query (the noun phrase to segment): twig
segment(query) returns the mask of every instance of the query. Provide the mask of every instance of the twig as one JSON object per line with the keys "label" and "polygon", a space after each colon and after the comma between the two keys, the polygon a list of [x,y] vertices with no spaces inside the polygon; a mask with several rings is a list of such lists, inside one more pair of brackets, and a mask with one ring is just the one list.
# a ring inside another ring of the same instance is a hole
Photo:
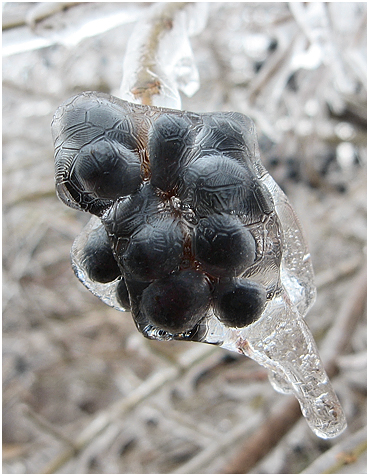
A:
{"label": "twig", "polygon": [[40,2],[39,4],[33,5],[27,11],[19,12],[6,12],[3,18],[2,30],[18,27],[24,25],[29,25],[33,30],[37,22],[68,8],[72,7],[81,3],[82,2]]}
{"label": "twig", "polygon": [[367,428],[365,427],[349,437],[334,446],[319,457],[301,473],[304,474],[331,474],[336,473],[344,466],[355,463],[360,456],[366,451],[367,445]]}
{"label": "twig", "polygon": [[337,358],[344,353],[356,326],[359,320],[363,315],[366,309],[367,291],[367,271],[365,266],[353,281],[350,291],[344,300],[340,310],[334,323],[325,337],[321,353],[329,377],[335,376],[338,371],[336,363]]}
{"label": "twig", "polygon": [[49,434],[53,435],[56,439],[68,445],[73,452],[74,450],[74,444],[72,440],[59,429],[52,424],[39,414],[33,411],[30,407],[26,405],[22,405],[22,410],[26,417],[33,421],[36,425]]}
{"label": "twig", "polygon": [[[254,434],[249,436],[244,444],[233,459],[220,473],[223,474],[242,474],[247,473],[266,455],[271,451],[285,434],[291,429],[301,416],[301,412],[297,401],[293,398],[289,397],[283,409],[271,415],[265,422]],[[336,359],[344,350],[350,341],[353,332],[358,321],[365,311],[366,295],[366,268],[355,279],[346,300],[345,299],[338,317],[326,338],[326,342],[330,342],[330,352],[329,359],[325,366],[329,377],[331,378],[338,372],[338,368],[336,364]]]}
{"label": "twig", "polygon": [[280,46],[268,63],[255,78],[249,88],[249,105],[254,105],[259,94],[265,88],[268,83],[285,64],[289,61],[299,35],[295,33],[292,38],[287,39],[281,36],[279,39]]}
{"label": "twig", "polygon": [[[127,50],[124,68],[124,75],[121,87],[125,94],[128,90],[138,100],[145,105],[152,105],[152,99],[154,95],[159,95],[163,87],[163,79],[164,75],[158,64],[158,52],[162,41],[166,34],[172,30],[175,19],[179,12],[188,7],[189,2],[163,2],[165,3],[155,5],[153,9],[149,12],[145,22],[139,22],[133,34],[130,39]],[[134,61],[136,61],[133,84],[131,83],[130,72]]]}
{"label": "twig", "polygon": [[262,426],[252,435],[248,437],[245,443],[238,452],[232,461],[219,472],[221,474],[242,474],[247,473],[266,455],[295,424],[301,416],[301,411],[297,400],[293,397],[289,397],[284,406],[275,414],[268,418]]}
{"label": "twig", "polygon": [[256,428],[260,421],[260,416],[256,413],[251,416],[247,416],[247,419],[239,421],[235,427],[231,431],[224,434],[215,433],[213,436],[212,442],[204,447],[204,449],[190,460],[174,470],[173,474],[200,474],[203,469],[209,466],[219,455],[226,454],[231,451],[238,442],[244,435],[245,431],[245,427],[250,428]]}
{"label": "twig", "polygon": [[217,350],[215,347],[209,346],[205,347],[201,346],[195,346],[180,356],[176,366],[171,366],[160,370],[145,381],[126,397],[111,405],[107,410],[100,412],[80,434],[73,443],[72,447],[68,447],[46,466],[42,472],[44,474],[53,474],[72,458],[77,455],[85,448],[112,423],[116,421],[135,407],[142,401],[158,391],[167,383],[173,381],[179,377],[186,371],[211,353]]}
{"label": "twig", "polygon": [[362,264],[362,257],[356,257],[348,259],[342,262],[337,264],[334,268],[330,268],[317,274],[315,280],[315,284],[319,291],[327,286],[340,280],[351,276],[359,270]]}

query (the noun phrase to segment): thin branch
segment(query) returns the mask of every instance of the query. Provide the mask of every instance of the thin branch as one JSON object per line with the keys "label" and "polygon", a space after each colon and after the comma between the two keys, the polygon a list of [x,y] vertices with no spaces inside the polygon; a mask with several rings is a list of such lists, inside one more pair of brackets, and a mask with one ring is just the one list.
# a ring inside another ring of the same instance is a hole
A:
{"label": "thin branch", "polygon": [[337,263],[335,267],[330,268],[317,274],[315,278],[315,282],[318,292],[324,288],[331,284],[352,276],[359,270],[362,264],[362,258],[360,255],[359,257],[355,256],[344,261]]}
{"label": "thin branch", "polygon": [[112,423],[119,419],[134,408],[141,402],[161,389],[164,385],[175,380],[192,367],[211,353],[216,351],[216,347],[208,346],[197,346],[184,353],[180,356],[176,366],[171,366],[160,370],[145,381],[127,396],[111,405],[107,410],[100,412],[80,434],[72,444],[62,452],[43,469],[42,474],[51,474],[57,471],[72,458],[80,453],[84,449]]}
{"label": "thin branch", "polygon": [[324,453],[303,471],[302,474],[331,474],[338,473],[341,468],[356,463],[359,458],[367,450],[367,428],[364,427],[344,440],[340,442]]}
{"label": "thin branch", "polygon": [[30,419],[34,423],[42,430],[47,433],[52,435],[58,440],[66,444],[74,451],[74,444],[72,440],[59,429],[57,428],[51,423],[39,414],[33,411],[30,407],[26,405],[22,405],[22,410],[26,417]]}
{"label": "thin branch", "polygon": [[295,424],[301,416],[301,411],[298,401],[293,397],[288,397],[285,405],[270,417],[265,422],[256,432],[248,437],[245,443],[230,462],[218,473],[223,474],[243,474],[247,473],[265,456],[275,447],[280,440]]}
{"label": "thin branch", "polygon": [[358,322],[364,314],[366,309],[367,293],[367,271],[365,266],[352,282],[351,288],[347,296],[343,301],[341,308],[332,326],[326,336],[323,344],[321,353],[328,374],[331,378],[339,372],[336,363],[337,358],[344,353],[349,343]]}
{"label": "thin branch", "polygon": [[[163,73],[158,65],[158,54],[160,45],[165,37],[173,28],[175,20],[179,12],[183,11],[192,2],[163,2],[165,3],[155,5],[147,14],[145,21],[138,23],[128,45],[126,56],[126,61],[129,61],[130,65],[125,64],[125,68],[123,80],[121,88],[125,92],[129,91],[141,104],[148,105],[153,105],[153,96],[160,94],[163,87]],[[134,82],[129,78],[133,60],[136,60],[134,75],[133,74]]]}

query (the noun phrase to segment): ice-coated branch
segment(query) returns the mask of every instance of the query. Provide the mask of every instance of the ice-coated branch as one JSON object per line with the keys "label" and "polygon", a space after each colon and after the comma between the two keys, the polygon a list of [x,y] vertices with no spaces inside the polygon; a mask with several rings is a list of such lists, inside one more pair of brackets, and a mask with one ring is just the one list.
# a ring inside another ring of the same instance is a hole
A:
{"label": "ice-coated branch", "polygon": [[120,97],[131,102],[142,104],[181,109],[180,90],[190,97],[196,92],[199,86],[198,72],[194,62],[189,37],[198,33],[204,28],[207,18],[207,3],[177,2],[157,3],[151,9],[145,19],[138,22],[128,44],[123,66],[123,77],[120,89]]}

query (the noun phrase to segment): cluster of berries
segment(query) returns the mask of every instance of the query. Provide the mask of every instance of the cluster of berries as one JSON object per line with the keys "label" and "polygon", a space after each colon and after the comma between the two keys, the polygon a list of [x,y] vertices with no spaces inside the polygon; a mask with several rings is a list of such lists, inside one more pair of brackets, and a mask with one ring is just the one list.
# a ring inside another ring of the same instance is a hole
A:
{"label": "cluster of berries", "polygon": [[117,281],[116,294],[123,308],[130,309],[139,329],[146,335],[151,327],[173,335],[182,335],[199,332],[199,325],[212,312],[224,325],[239,328],[248,326],[260,317],[275,281],[275,275],[263,279],[261,271],[265,266],[265,254],[269,246],[268,269],[279,269],[281,251],[267,236],[279,229],[271,196],[256,175],[251,165],[252,152],[247,135],[252,127],[251,121],[241,114],[230,113],[200,114],[134,105],[102,94],[84,93],[63,104],[57,111],[52,126],[55,145],[56,185],[58,195],[65,204],[100,217],[101,225],[91,231],[83,249],[81,263],[90,280],[102,283]]}

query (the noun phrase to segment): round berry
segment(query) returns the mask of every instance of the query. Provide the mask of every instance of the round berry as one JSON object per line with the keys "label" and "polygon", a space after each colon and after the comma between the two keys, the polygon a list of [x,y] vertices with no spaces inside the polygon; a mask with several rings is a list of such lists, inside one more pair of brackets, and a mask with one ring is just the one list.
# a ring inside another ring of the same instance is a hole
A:
{"label": "round berry", "polygon": [[118,265],[113,255],[109,239],[104,227],[100,226],[90,232],[85,246],[83,250],[83,254],[81,262],[91,280],[102,283],[107,283],[115,280],[121,273]]}
{"label": "round berry", "polygon": [[216,315],[222,323],[230,327],[242,328],[251,324],[257,320],[261,316],[266,300],[266,291],[264,287],[253,281],[246,279],[231,279],[220,283],[215,287],[214,294],[214,311]]}
{"label": "round berry", "polygon": [[185,156],[186,152],[192,144],[193,140],[189,127],[189,123],[182,117],[171,114],[163,114],[154,122],[149,134],[149,140],[148,144],[151,170],[151,184],[165,192],[172,190],[177,182],[180,168]]}
{"label": "round berry", "polygon": [[[119,200],[115,202],[102,218],[102,220],[108,232],[113,238],[114,243],[120,238],[127,238],[134,234],[153,216],[158,215],[160,202],[153,189],[149,183],[146,183],[135,193]],[[115,251],[119,254],[119,250]]]}
{"label": "round berry", "polygon": [[210,300],[210,287],[204,275],[194,270],[185,270],[156,281],[148,286],[142,294],[141,311],[148,321],[159,328],[172,333],[180,333],[190,331],[204,316],[208,308]]}
{"label": "round berry", "polygon": [[195,258],[200,261],[205,272],[217,277],[233,277],[242,274],[247,268],[253,264],[256,256],[256,245],[254,237],[251,233],[240,221],[236,216],[224,214],[214,214],[200,220],[194,231],[193,238],[193,247]]}
{"label": "round berry", "polygon": [[169,218],[158,218],[150,224],[144,225],[139,232],[135,234],[130,238],[129,243],[123,254],[118,258],[126,273],[133,279],[140,281],[150,281],[161,278],[175,270],[180,264],[182,258],[183,248],[183,237],[181,229],[176,220]]}
{"label": "round berry", "polygon": [[223,152],[238,159],[244,158],[247,153],[243,136],[243,132],[239,124],[228,115],[220,113],[209,115],[205,115],[203,118],[204,126],[196,140],[196,145],[203,150],[213,150],[218,152]]}
{"label": "round berry", "polygon": [[109,199],[114,200],[120,197],[128,195],[132,193],[138,188],[141,183],[141,169],[139,157],[133,152],[117,142],[106,140],[101,140],[95,143],[89,144],[81,148],[77,154],[71,172],[71,182],[79,184],[81,189],[95,197],[102,199]]}
{"label": "round berry", "polygon": [[206,217],[209,213],[224,212],[244,212],[245,203],[251,199],[253,199],[251,189],[251,178],[246,168],[233,159],[219,155],[208,155],[196,159],[186,167],[182,174],[179,192],[180,198],[194,210],[199,217]]}

